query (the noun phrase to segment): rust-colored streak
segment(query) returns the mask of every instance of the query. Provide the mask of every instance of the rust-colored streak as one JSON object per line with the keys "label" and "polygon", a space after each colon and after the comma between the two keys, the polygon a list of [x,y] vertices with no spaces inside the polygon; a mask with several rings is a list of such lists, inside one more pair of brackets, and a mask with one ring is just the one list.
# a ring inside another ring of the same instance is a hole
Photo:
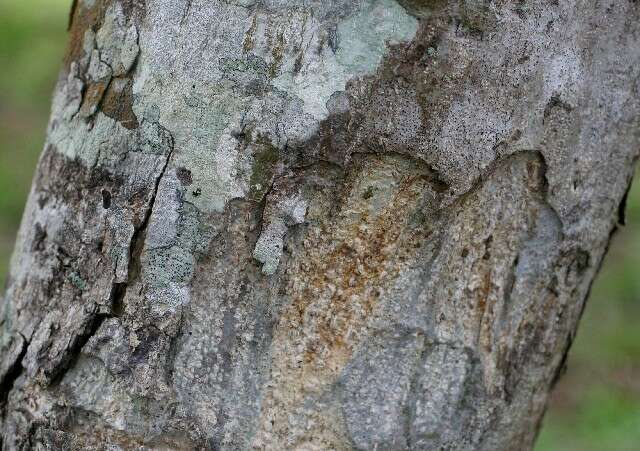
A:
{"label": "rust-colored streak", "polygon": [[483,282],[479,293],[478,302],[478,307],[483,314],[486,308],[488,297],[490,293],[491,287],[491,274],[488,270],[483,276]]}
{"label": "rust-colored streak", "polygon": [[101,111],[106,115],[119,122],[126,128],[131,130],[137,128],[139,124],[136,116],[133,110],[132,80],[128,78],[116,78],[111,81],[100,106]]}
{"label": "rust-colored streak", "polygon": [[[313,293],[324,290],[327,286],[335,287],[328,304],[321,315],[314,318],[319,338],[317,342],[310,343],[304,353],[306,362],[315,367],[320,360],[334,362],[334,368],[341,368],[346,362],[357,343],[349,334],[359,333],[372,313],[379,297],[380,291],[385,282],[394,278],[399,266],[390,264],[393,260],[407,258],[398,243],[404,224],[397,218],[406,215],[419,193],[419,178],[410,177],[403,181],[399,190],[380,216],[371,219],[366,213],[361,216],[361,222],[352,224],[345,238],[327,255],[315,255],[311,257],[317,266],[310,269],[309,273],[312,277],[309,287],[295,300],[293,313],[296,317],[290,319],[304,328],[310,326],[305,318],[305,312],[313,298]],[[362,246],[352,246],[349,241],[358,242]]]}
{"label": "rust-colored streak", "polygon": [[[306,397],[319,393],[323,388],[335,381],[366,334],[369,322],[374,315],[382,293],[397,277],[404,261],[410,260],[429,232],[425,227],[412,228],[409,219],[421,204],[425,191],[433,191],[428,179],[414,163],[398,156],[368,156],[361,159],[345,184],[345,193],[338,216],[319,224],[319,233],[309,233],[305,241],[305,251],[290,266],[289,291],[294,299],[280,319],[274,340],[272,369],[275,376],[265,399],[263,423],[270,422],[269,428],[277,434],[286,434],[286,418]],[[267,412],[277,412],[278,418],[271,418]],[[292,355],[303,357],[292,361]]]}
{"label": "rust-colored streak", "polygon": [[87,117],[92,116],[96,112],[99,105],[109,84],[109,79],[99,81],[90,83],[88,86],[84,95],[82,104],[80,108],[80,115]]}
{"label": "rust-colored streak", "polygon": [[255,43],[255,35],[257,28],[257,17],[255,14],[252,19],[252,23],[249,29],[247,30],[243,44],[243,49],[244,53],[247,53],[254,49]]}
{"label": "rust-colored streak", "polygon": [[67,70],[72,62],[80,60],[84,55],[83,45],[85,32],[90,29],[97,30],[102,19],[106,1],[98,0],[90,7],[86,7],[84,2],[74,2],[70,13],[69,28],[69,39],[68,44],[64,58],[64,66]]}

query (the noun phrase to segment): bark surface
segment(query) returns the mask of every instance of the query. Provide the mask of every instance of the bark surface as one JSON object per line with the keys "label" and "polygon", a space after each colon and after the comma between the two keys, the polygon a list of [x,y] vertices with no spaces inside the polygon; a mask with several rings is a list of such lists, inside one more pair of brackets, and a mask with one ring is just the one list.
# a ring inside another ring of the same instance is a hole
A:
{"label": "bark surface", "polygon": [[632,1],[253,0],[77,0],[70,18],[70,43],[55,93],[48,134],[18,237],[1,314],[0,367],[1,430],[4,449],[362,449],[514,450],[532,447],[551,387],[560,373],[590,287],[617,224],[623,221],[624,201],[640,146],[640,3]]}

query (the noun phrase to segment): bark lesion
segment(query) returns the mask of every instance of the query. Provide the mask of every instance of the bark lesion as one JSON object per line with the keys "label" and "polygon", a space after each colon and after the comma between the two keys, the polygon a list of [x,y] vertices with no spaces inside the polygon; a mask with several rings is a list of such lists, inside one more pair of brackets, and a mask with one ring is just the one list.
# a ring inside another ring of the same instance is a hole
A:
{"label": "bark lesion", "polygon": [[[149,175],[148,186],[144,187],[144,179],[138,179],[135,186],[125,185],[127,167],[116,161],[115,165],[99,164],[89,167],[78,159],[72,160],[62,155],[53,145],[49,145],[42,156],[34,184],[35,209],[30,214],[38,216],[37,227],[29,231],[32,245],[22,258],[29,258],[39,271],[16,273],[8,291],[7,302],[29,294],[30,302],[17,304],[19,311],[11,313],[13,335],[22,337],[22,349],[16,352],[16,359],[4,376],[6,416],[5,425],[13,425],[17,400],[10,400],[21,393],[42,392],[45,397],[52,396],[78,362],[86,347],[109,320],[124,316],[126,290],[134,281],[145,236],[161,180],[165,175],[173,153],[173,138],[167,130],[157,125],[160,137],[152,143],[145,143],[145,133],[135,135],[141,143],[123,154],[125,160],[139,152],[151,151],[150,157],[157,160]],[[133,229],[128,239],[126,263],[128,267],[124,276],[118,268],[120,238],[129,226]],[[75,208],[75,216],[58,215],[67,208]],[[10,349],[4,349],[2,354],[9,358],[15,353]],[[56,173],[58,177],[50,178],[49,173]],[[17,372],[24,367],[23,377]],[[108,221],[108,217],[122,221]],[[7,399],[9,391],[13,396]]]}
{"label": "bark lesion", "polygon": [[67,55],[69,76],[81,83],[81,101],[76,115],[89,122],[99,110],[116,120],[129,129],[138,128],[138,121],[133,111],[132,84],[131,73],[137,60],[138,48],[138,30],[134,17],[124,15],[122,3],[115,1],[97,0],[93,6],[87,8],[83,2],[73,8],[73,16],[78,18],[79,22],[71,25],[71,38]]}

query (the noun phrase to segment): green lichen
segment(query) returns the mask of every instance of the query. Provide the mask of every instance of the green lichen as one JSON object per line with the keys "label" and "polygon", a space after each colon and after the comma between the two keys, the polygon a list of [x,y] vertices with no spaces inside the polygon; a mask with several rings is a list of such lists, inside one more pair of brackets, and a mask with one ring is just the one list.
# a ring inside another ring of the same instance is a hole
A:
{"label": "green lichen", "polygon": [[69,279],[72,284],[73,285],[80,290],[85,290],[87,287],[87,283],[84,279],[80,277],[80,275],[75,272],[71,272],[69,276]]}
{"label": "green lichen", "polygon": [[387,50],[387,44],[391,44],[411,40],[416,33],[418,24],[416,20],[410,16],[393,0],[384,0],[382,1],[372,2],[360,11],[338,26],[338,31],[340,46],[336,54],[339,64],[349,73],[355,75],[361,75],[374,72]]}
{"label": "green lichen", "polygon": [[367,187],[364,193],[362,194],[362,198],[366,200],[371,199],[369,198],[373,197],[376,188],[372,186],[368,186],[370,187]]}
{"label": "green lichen", "polygon": [[474,1],[461,2],[458,12],[460,23],[472,33],[481,33],[492,30],[496,25],[496,18],[495,14],[490,8],[487,2],[483,0],[472,0]]}
{"label": "green lichen", "polygon": [[261,64],[262,60],[255,58],[248,57],[250,58],[221,58],[221,70],[224,72],[238,71],[239,72],[255,72],[259,73],[264,71],[264,66]]}
{"label": "green lichen", "polygon": [[264,196],[270,187],[279,158],[279,151],[267,141],[262,141],[257,144],[255,153],[251,177],[250,178],[250,199],[258,202],[262,200]]}
{"label": "green lichen", "polygon": [[420,18],[427,17],[445,8],[449,2],[446,0],[398,0],[398,3],[404,7],[409,13],[415,16]]}
{"label": "green lichen", "polygon": [[[490,2],[483,0],[459,0],[455,1],[437,0],[398,0],[398,3],[404,7],[409,13],[415,17],[422,19],[437,16],[447,15],[458,20],[460,26],[472,33],[481,33],[487,31],[495,27],[495,16],[490,7]],[[520,14],[519,10],[526,8],[522,3],[515,6],[515,10]]]}
{"label": "green lichen", "polygon": [[[290,55],[293,62],[291,70],[281,73],[273,81],[273,85],[279,89],[302,100],[304,104],[303,111],[318,120],[323,120],[328,114],[326,103],[335,92],[345,90],[348,80],[374,73],[387,53],[389,44],[395,44],[412,40],[418,28],[418,21],[413,17],[394,0],[371,0],[361,4],[354,13],[337,24],[337,46],[336,50],[324,48],[317,56],[312,52],[307,52],[301,62],[295,63],[299,57],[298,53]],[[315,47],[324,40],[319,37]]]}

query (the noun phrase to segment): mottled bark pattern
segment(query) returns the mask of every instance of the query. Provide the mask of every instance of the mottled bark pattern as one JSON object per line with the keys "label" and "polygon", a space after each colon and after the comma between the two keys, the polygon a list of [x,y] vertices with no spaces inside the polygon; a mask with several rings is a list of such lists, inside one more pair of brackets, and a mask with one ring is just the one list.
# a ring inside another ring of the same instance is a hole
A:
{"label": "mottled bark pattern", "polygon": [[551,387],[560,373],[590,286],[618,221],[640,146],[640,3],[628,0],[611,1],[217,0],[77,0],[70,19],[70,44],[54,97],[48,135],[21,226],[1,315],[1,429],[4,449],[395,449],[514,450],[532,447]]}

